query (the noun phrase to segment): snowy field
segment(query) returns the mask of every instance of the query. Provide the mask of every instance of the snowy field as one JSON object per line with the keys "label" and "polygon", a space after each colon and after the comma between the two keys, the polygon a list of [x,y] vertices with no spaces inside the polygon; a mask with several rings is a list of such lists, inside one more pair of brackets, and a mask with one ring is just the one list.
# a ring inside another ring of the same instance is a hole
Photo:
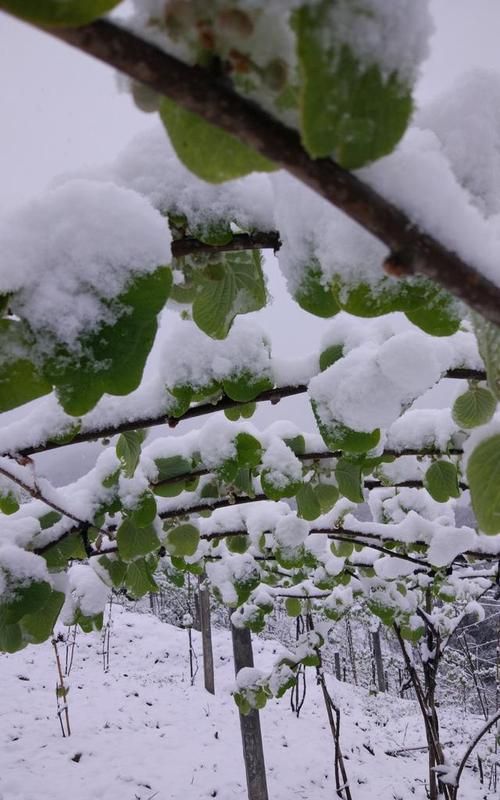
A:
{"label": "snowy field", "polygon": [[[244,768],[241,754],[238,715],[230,693],[234,681],[230,637],[225,631],[215,631],[216,697],[207,694],[202,687],[201,648],[197,633],[192,634],[201,665],[194,686],[190,686],[187,632],[164,624],[151,615],[127,611],[117,605],[113,610],[109,672],[103,673],[102,636],[79,634],[70,676],[69,709],[72,736],[63,740],[55,711],[56,666],[51,642],[13,655],[0,655],[0,800],[175,800],[217,799],[246,798]],[[342,742],[354,800],[400,800],[425,798],[425,751],[412,750],[396,757],[385,752],[424,745],[422,726],[414,703],[387,696],[376,696],[331,679],[331,690],[342,711]],[[270,798],[274,800],[332,800],[335,796],[332,762],[332,743],[321,698],[314,684],[314,670],[309,669],[305,704],[298,720],[289,708],[288,697],[270,702],[261,714]],[[480,719],[464,719],[443,710],[443,742],[453,742],[459,754],[472,731],[480,726]],[[264,668],[271,664],[282,645],[254,638],[256,665]],[[474,775],[467,769],[460,797],[475,800],[490,797]],[[64,645],[60,645],[61,654],[64,664]]]}

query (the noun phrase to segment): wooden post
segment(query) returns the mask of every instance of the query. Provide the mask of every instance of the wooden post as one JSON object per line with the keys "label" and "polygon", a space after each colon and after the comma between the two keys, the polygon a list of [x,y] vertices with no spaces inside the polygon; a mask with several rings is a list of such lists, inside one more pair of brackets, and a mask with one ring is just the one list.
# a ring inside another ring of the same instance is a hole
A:
{"label": "wooden post", "polygon": [[[268,800],[268,794],[259,714],[258,710],[253,710],[247,715],[239,714],[247,784],[248,800]],[[253,667],[254,663],[250,631],[245,628],[241,629],[231,625],[235,671],[235,675],[244,667]]]}
{"label": "wooden post", "polygon": [[203,663],[204,675],[204,685],[206,690],[211,694],[215,694],[214,668],[211,629],[210,600],[208,588],[205,584],[203,577],[200,577],[198,592],[199,615],[202,640]]}
{"label": "wooden post", "polygon": [[378,629],[372,632],[372,637],[374,656],[376,671],[377,685],[380,692],[386,692],[386,684],[384,672],[381,644],[380,635],[380,630]]}
{"label": "wooden post", "polygon": [[334,662],[335,676],[338,681],[342,681],[341,668],[340,653],[335,651],[334,656]]}

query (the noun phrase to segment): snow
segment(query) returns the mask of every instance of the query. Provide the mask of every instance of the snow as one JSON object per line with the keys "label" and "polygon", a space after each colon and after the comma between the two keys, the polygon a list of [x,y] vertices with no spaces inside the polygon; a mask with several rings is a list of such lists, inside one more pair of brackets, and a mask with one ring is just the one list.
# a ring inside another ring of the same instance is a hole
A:
{"label": "snow", "polygon": [[[12,545],[6,544],[0,545],[0,574],[3,572],[2,578],[5,578],[7,590],[11,589],[15,589],[17,585],[27,585],[35,581],[42,581],[51,582],[45,560],[39,556]],[[9,585],[13,582],[13,586]]]}
{"label": "snow", "polygon": [[302,481],[302,467],[301,463],[290,448],[283,441],[277,437],[273,437],[266,449],[261,460],[262,466],[266,473],[266,477],[269,482],[278,489],[282,489],[289,484]]}
{"label": "snow", "polygon": [[16,292],[11,302],[13,311],[26,319],[36,334],[53,336],[72,346],[83,332],[115,319],[118,310],[109,304],[137,275],[148,273],[170,262],[170,233],[165,220],[138,193],[107,183],[80,179],[70,181],[49,191],[44,197],[2,222],[0,230],[0,249],[3,255],[0,270],[0,293]]}
{"label": "snow", "polygon": [[163,370],[166,387],[170,389],[176,386],[187,386],[198,388],[209,386],[214,381],[219,382],[229,377],[235,377],[247,372],[255,378],[271,378],[272,368],[269,343],[262,329],[257,325],[237,316],[225,340],[215,340],[207,336],[190,321],[176,320],[163,344]]}
{"label": "snow", "polygon": [[73,564],[67,572],[68,588],[66,599],[61,614],[61,621],[66,625],[73,625],[74,615],[78,609],[85,616],[91,617],[104,612],[105,606],[109,599],[110,590],[98,576],[91,566],[86,564]]}
{"label": "snow", "polygon": [[[121,800],[125,797],[134,800],[177,800],[180,796],[189,800],[246,798],[246,790],[237,709],[230,694],[235,682],[228,632],[213,630],[216,696],[204,692],[200,668],[192,687],[190,682],[187,631],[174,628],[147,614],[129,612],[114,604],[111,623],[109,671],[103,672],[103,640],[101,634],[77,635],[73,666],[65,683],[69,686],[68,705],[72,736],[63,740],[57,718],[54,686],[57,678],[53,648],[49,642],[11,656],[0,656],[2,679],[0,686],[0,795],[3,800],[67,800],[69,790],[73,800]],[[327,674],[328,686],[341,710],[341,739],[350,781],[357,800],[383,800],[394,795],[424,800],[425,750],[410,751],[396,758],[384,752],[424,745],[425,738],[416,703],[390,695],[371,695],[364,689],[337,682]],[[290,710],[287,698],[271,702],[260,712],[269,791],[274,800],[330,799],[334,793],[331,737],[321,695],[310,670],[308,676],[306,702],[298,719]],[[454,740],[452,762],[457,762],[479,720],[440,707],[444,741]],[[284,651],[281,645],[253,637],[256,669],[266,671]],[[466,770],[461,791],[471,800],[484,797],[477,778]],[[201,665],[200,634],[192,630],[193,645]],[[65,644],[57,644],[64,668]]]}
{"label": "snow", "polygon": [[244,178],[218,185],[214,185],[197,178],[182,165],[175,155],[162,125],[158,123],[151,131],[138,135],[108,169],[110,177],[118,184],[130,188],[148,198],[154,206],[163,212],[174,212],[179,215],[184,214],[192,228],[215,222],[233,220],[241,229],[272,230],[274,220],[271,188],[265,175],[252,174]]}
{"label": "snow", "polygon": [[294,515],[290,514],[279,519],[276,525],[274,533],[274,538],[278,545],[284,548],[294,548],[304,543],[309,535],[309,525],[306,521],[299,518]]}

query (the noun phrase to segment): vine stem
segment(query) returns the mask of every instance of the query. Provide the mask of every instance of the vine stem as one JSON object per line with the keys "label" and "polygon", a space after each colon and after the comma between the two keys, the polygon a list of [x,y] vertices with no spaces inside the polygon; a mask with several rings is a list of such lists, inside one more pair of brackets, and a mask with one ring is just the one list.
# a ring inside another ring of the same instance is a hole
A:
{"label": "vine stem", "polygon": [[78,28],[38,27],[57,38],[111,66],[135,80],[141,82],[212,124],[231,134],[291,174],[340,210],[386,245],[390,253],[384,265],[387,272],[398,277],[419,274],[430,278],[495,324],[500,324],[500,288],[465,261],[415,224],[406,214],[357,177],[328,158],[312,159],[302,146],[299,135],[238,94],[225,82],[200,67],[187,65],[134,33],[109,20],[99,20]]}

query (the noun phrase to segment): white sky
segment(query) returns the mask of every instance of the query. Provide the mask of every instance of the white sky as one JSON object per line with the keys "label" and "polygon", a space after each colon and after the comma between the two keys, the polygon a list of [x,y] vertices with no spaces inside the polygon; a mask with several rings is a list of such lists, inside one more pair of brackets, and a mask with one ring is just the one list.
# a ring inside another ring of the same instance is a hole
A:
{"label": "white sky", "polygon": [[[0,217],[40,193],[54,177],[65,172],[93,166],[112,160],[134,135],[152,125],[150,117],[138,111],[127,93],[118,93],[114,71],[96,61],[0,12]],[[437,30],[431,42],[431,56],[424,66],[416,94],[417,103],[422,104],[448,88],[460,73],[476,66],[492,68],[500,73],[500,50],[498,44],[500,25],[500,0],[430,0]],[[269,268],[270,289],[276,303],[259,313],[259,322],[271,332],[274,351],[294,355],[317,349],[319,338],[329,323],[302,312],[288,296],[275,264]],[[303,417],[305,404],[296,399],[279,408],[292,418]]]}

